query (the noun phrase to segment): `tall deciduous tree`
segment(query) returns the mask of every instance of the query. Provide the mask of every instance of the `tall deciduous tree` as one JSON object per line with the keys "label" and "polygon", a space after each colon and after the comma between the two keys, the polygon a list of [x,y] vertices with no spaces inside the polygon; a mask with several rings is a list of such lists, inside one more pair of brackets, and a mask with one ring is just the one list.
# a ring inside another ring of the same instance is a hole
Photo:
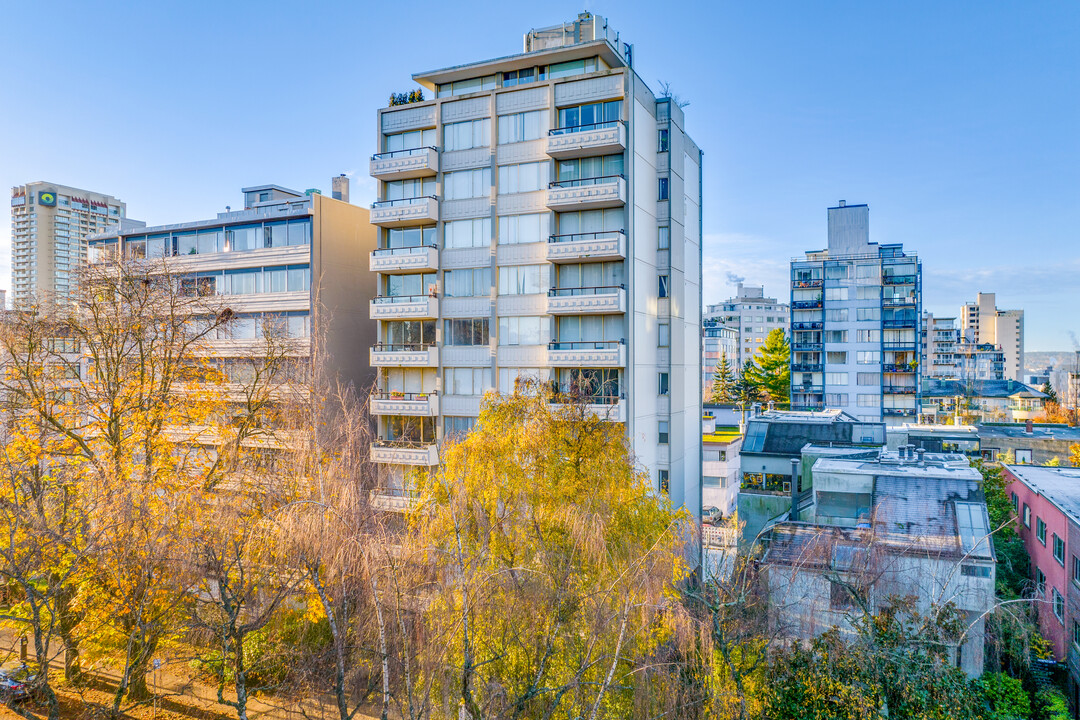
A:
{"label": "tall deciduous tree", "polygon": [[769,333],[764,344],[759,349],[749,366],[748,375],[750,380],[759,390],[764,397],[779,407],[785,407],[789,405],[791,377],[790,366],[790,346],[782,329],[776,328]]}
{"label": "tall deciduous tree", "polygon": [[419,478],[420,507],[411,517],[412,541],[424,548],[437,576],[427,614],[429,650],[442,653],[436,686],[444,714],[456,714],[459,703],[471,718],[576,717],[630,717],[635,693],[648,693],[639,672],[664,636],[663,615],[671,601],[668,590],[686,575],[681,543],[687,527],[649,477],[637,470],[621,427],[592,415],[584,401],[560,396],[561,404],[552,404],[539,387],[524,387],[510,397],[485,397],[478,426],[460,442],[443,447],[443,465],[431,478]]}
{"label": "tall deciduous tree", "polygon": [[724,404],[737,402],[736,387],[737,383],[727,356],[726,351],[722,351],[720,359],[713,373],[710,401],[715,404]]}

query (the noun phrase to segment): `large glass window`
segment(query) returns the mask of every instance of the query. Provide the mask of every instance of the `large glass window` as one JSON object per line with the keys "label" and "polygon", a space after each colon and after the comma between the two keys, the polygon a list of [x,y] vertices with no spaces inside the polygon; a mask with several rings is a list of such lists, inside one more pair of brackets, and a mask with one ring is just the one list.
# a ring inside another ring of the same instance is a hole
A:
{"label": "large glass window", "polygon": [[425,147],[433,147],[437,144],[435,128],[426,128],[428,129],[414,130],[385,136],[384,147],[386,152],[397,152]]}
{"label": "large glass window", "polygon": [[454,319],[445,321],[445,336],[444,345],[474,346],[485,345],[489,343],[489,318],[477,318],[475,319]]}
{"label": "large glass window", "polygon": [[388,182],[384,183],[384,200],[389,201],[434,196],[436,184],[434,178],[415,178]]}
{"label": "large glass window", "polygon": [[522,265],[512,266],[500,266],[499,271],[499,282],[498,291],[500,295],[535,294],[542,292],[541,285],[541,265]]}
{"label": "large glass window", "polygon": [[491,240],[491,218],[476,218],[471,219],[446,222],[443,227],[444,235],[444,245],[447,249],[460,248],[483,247],[490,246]]}
{"label": "large glass window", "polygon": [[559,161],[558,166],[558,182],[585,184],[596,178],[623,175],[623,154],[616,155],[599,156]]}
{"label": "large glass window", "polygon": [[229,251],[244,251],[257,249],[263,247],[263,229],[261,225],[256,226],[239,226],[231,227],[226,230],[226,246]]}
{"label": "large glass window", "polygon": [[225,276],[226,287],[225,292],[232,295],[253,294],[261,290],[260,284],[261,270],[241,269],[243,270],[232,270],[226,271]]}
{"label": "large glass window", "polygon": [[613,401],[618,399],[620,394],[620,386],[619,371],[615,369],[562,368],[557,371],[557,383],[560,391],[570,393],[580,393],[595,399],[605,398]]}
{"label": "large glass window", "polygon": [[587,73],[596,71],[598,66],[596,57],[548,65],[548,76],[553,79]]}
{"label": "large glass window", "polygon": [[499,167],[498,180],[498,193],[503,194],[510,194],[536,191],[547,187],[549,182],[550,164],[545,161],[503,166]]}
{"label": "large glass window", "polygon": [[498,116],[498,144],[506,144],[538,139],[546,136],[549,127],[548,116],[548,110],[538,110],[506,115]]}
{"label": "large glass window", "polygon": [[387,249],[420,247],[431,247],[435,245],[436,229],[435,225],[427,227],[389,228],[383,231],[382,249]]}
{"label": "large glass window", "polygon": [[[584,342],[613,342],[621,340],[625,337],[624,323],[622,315],[586,315],[584,316],[560,316],[557,320],[557,341],[561,343]],[[669,324],[665,323],[659,327],[671,329]]]}
{"label": "large glass window", "polygon": [[391,345],[430,345],[436,342],[436,326],[434,320],[417,320],[415,321],[391,321],[383,323],[383,343]]}
{"label": "large glass window", "polygon": [[546,242],[550,233],[550,214],[546,213],[538,214],[499,216],[499,233],[498,240],[499,244],[517,244],[541,242]]}
{"label": "large glass window", "polygon": [[618,287],[624,283],[624,266],[623,261],[602,262],[557,265],[557,288],[581,288]]}
{"label": "large glass window", "polygon": [[505,346],[522,345],[537,345],[546,344],[548,339],[546,330],[548,326],[548,318],[537,316],[524,316],[522,317],[500,317],[499,322],[499,345]]}
{"label": "large glass window", "polygon": [[449,297],[466,297],[489,296],[491,288],[491,272],[489,266],[484,268],[462,269],[444,271],[444,296]]}
{"label": "large glass window", "polygon": [[224,231],[218,227],[217,229],[201,230],[197,233],[197,250],[199,254],[208,254],[220,252],[224,252],[226,248],[224,237]]}
{"label": "large glass window", "polygon": [[452,172],[444,174],[444,192],[446,200],[475,198],[489,196],[491,188],[491,168],[477,168],[475,169]]}
{"label": "large glass window", "polygon": [[586,126],[604,125],[613,123],[621,119],[622,100],[616,100],[612,101],[592,103],[559,109],[558,122],[560,129],[568,129]]}
{"label": "large glass window", "polygon": [[450,83],[441,84],[437,86],[437,97],[440,98],[491,90],[496,88],[496,75],[491,75],[483,77],[457,81]]}
{"label": "large glass window", "polygon": [[177,254],[181,256],[197,254],[196,234],[193,232],[188,233],[180,233],[176,235],[176,240]]}
{"label": "large glass window", "polygon": [[480,395],[492,389],[491,374],[490,368],[445,368],[444,373],[444,393],[455,395]]}
{"label": "large glass window", "polygon": [[444,150],[451,151],[469,149],[479,147],[490,147],[490,117],[480,119],[448,124],[444,126]]}
{"label": "large glass window", "polygon": [[620,208],[610,208],[606,209],[590,210],[558,214],[558,226],[560,234],[569,234],[590,233],[622,230],[624,226],[624,211]]}
{"label": "large glass window", "polygon": [[386,297],[407,297],[433,294],[437,288],[437,273],[418,273],[417,274],[387,275],[383,276],[382,294]]}

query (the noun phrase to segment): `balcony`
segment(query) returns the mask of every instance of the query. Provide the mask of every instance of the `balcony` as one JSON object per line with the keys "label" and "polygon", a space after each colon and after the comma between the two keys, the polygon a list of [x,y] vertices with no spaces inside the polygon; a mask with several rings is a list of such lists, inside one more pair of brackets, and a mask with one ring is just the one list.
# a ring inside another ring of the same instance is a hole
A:
{"label": "balcony", "polygon": [[805,412],[820,411],[824,409],[823,403],[793,403],[789,406],[792,411],[801,411]]}
{"label": "balcony", "polygon": [[370,303],[370,319],[375,320],[426,319],[436,319],[438,315],[438,301],[437,297],[426,295],[415,295],[411,296],[381,296],[373,298]]}
{"label": "balcony", "polygon": [[791,344],[793,350],[797,352],[821,352],[823,349],[823,344],[820,342],[806,342],[796,341]]}
{"label": "balcony", "polygon": [[823,327],[823,321],[812,321],[810,322],[796,322],[792,323],[793,330],[821,330]]}
{"label": "balcony", "polygon": [[434,196],[423,196],[423,197],[378,201],[371,205],[370,223],[384,227],[401,227],[431,224],[438,221],[438,199]]}
{"label": "balcony", "polygon": [[437,147],[421,147],[412,149],[389,152],[373,155],[370,162],[370,175],[380,180],[389,181],[432,176],[437,175],[439,167]]}
{"label": "balcony", "polygon": [[793,289],[818,288],[823,286],[823,279],[796,279],[798,280],[793,280],[791,285]]}
{"label": "balcony", "polygon": [[916,352],[918,348],[917,344],[913,341],[909,342],[883,342],[883,351],[902,352]]}
{"label": "balcony", "polygon": [[824,390],[823,386],[819,385],[812,385],[803,384],[799,385],[791,385],[792,393],[816,395],[814,394],[823,394]]}
{"label": "balcony", "polygon": [[582,179],[550,182],[545,205],[552,210],[570,212],[580,210],[607,208],[626,205],[626,179],[621,175],[616,175]]}
{"label": "balcony", "polygon": [[612,314],[626,312],[626,292],[624,284],[619,286],[607,286],[576,288],[551,288],[548,293],[548,313],[554,315]]}
{"label": "balcony", "polygon": [[[613,422],[626,422],[626,404],[622,395],[614,396],[586,396],[583,400],[585,412],[589,413],[601,419]],[[559,408],[571,407],[570,403],[559,403],[560,396],[555,395],[552,400],[552,404]]]}
{"label": "balcony", "polygon": [[795,310],[810,309],[819,309],[823,307],[823,302],[821,298],[810,300],[792,301],[791,308]]}
{"label": "balcony", "polygon": [[793,363],[790,369],[794,372],[823,372],[823,364],[819,363]]}
{"label": "balcony", "polygon": [[417,497],[403,490],[391,488],[372,489],[369,494],[369,503],[374,509],[387,512],[406,512],[414,508],[418,501]]}
{"label": "balcony", "polygon": [[400,248],[380,248],[369,254],[369,271],[385,274],[397,274],[438,270],[438,249],[434,246],[416,246]]}
{"label": "balcony", "polygon": [[369,361],[372,366],[429,368],[438,366],[439,354],[438,347],[433,344],[395,344],[381,343],[371,347]]}
{"label": "balcony", "polygon": [[884,285],[894,286],[899,285],[913,285],[916,283],[917,275],[883,275],[882,280]]}
{"label": "balcony", "polygon": [[622,153],[626,148],[626,128],[623,122],[617,121],[550,129],[547,145],[547,155],[557,159],[566,159],[586,156]]}
{"label": "balcony", "polygon": [[912,395],[916,394],[917,390],[916,386],[912,385],[885,385],[882,391],[886,394],[891,394]]}
{"label": "balcony", "polygon": [[375,463],[418,466],[435,466],[439,464],[437,446],[433,443],[418,443],[409,441],[379,440],[371,444],[371,461]]}
{"label": "balcony", "polygon": [[917,366],[910,364],[883,364],[883,372],[888,373],[913,374],[917,372]]}
{"label": "balcony", "polygon": [[625,259],[626,255],[626,235],[624,231],[620,231],[551,235],[548,240],[547,251],[547,261],[554,263],[570,263],[584,260],[593,261]]}
{"label": "balcony", "polygon": [[888,308],[903,308],[907,307],[914,308],[917,303],[917,299],[914,297],[906,297],[886,296],[882,298],[882,306]]}
{"label": "balcony", "polygon": [[388,415],[432,417],[438,415],[439,411],[438,395],[434,393],[408,393],[392,391],[388,392],[377,392],[371,396],[370,408],[372,415]]}
{"label": "balcony", "polygon": [[914,417],[916,413],[915,408],[883,408],[883,415],[891,417]]}
{"label": "balcony", "polygon": [[888,329],[915,329],[918,321],[914,318],[909,319],[886,319],[882,321],[882,327]]}
{"label": "balcony", "polygon": [[618,341],[597,341],[551,342],[548,347],[548,364],[553,367],[625,367],[627,355],[625,339]]}

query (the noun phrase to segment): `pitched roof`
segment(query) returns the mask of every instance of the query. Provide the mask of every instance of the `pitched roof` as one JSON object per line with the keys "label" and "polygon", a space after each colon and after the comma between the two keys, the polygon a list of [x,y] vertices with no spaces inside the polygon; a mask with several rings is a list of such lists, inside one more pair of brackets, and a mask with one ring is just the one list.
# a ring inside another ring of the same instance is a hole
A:
{"label": "pitched roof", "polygon": [[923,397],[941,397],[970,396],[989,398],[998,398],[1021,397],[1038,399],[1048,397],[1044,393],[1025,384],[1014,380],[976,380],[972,381],[950,380],[931,378],[924,378],[922,392]]}

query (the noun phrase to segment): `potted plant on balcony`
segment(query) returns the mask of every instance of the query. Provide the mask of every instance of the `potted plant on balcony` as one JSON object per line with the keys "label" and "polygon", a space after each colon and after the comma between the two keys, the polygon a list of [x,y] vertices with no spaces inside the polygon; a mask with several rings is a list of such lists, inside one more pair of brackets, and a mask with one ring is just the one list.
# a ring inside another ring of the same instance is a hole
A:
{"label": "potted plant on balcony", "polygon": [[399,399],[404,398],[404,393],[401,391],[391,391],[390,393],[390,397],[394,399]]}

